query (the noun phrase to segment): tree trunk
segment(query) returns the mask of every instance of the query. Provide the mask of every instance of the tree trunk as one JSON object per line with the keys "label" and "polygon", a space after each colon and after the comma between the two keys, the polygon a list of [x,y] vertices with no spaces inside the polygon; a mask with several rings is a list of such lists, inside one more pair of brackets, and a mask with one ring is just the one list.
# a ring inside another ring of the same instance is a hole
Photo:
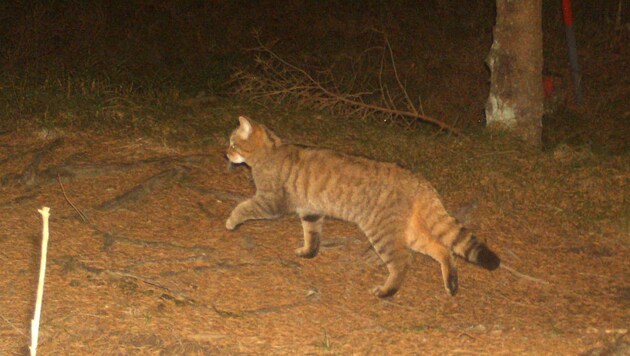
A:
{"label": "tree trunk", "polygon": [[486,121],[488,127],[502,129],[512,132],[526,142],[539,147],[542,143],[541,139],[543,106],[542,70],[543,60],[542,53],[541,0],[497,0],[497,20],[493,31],[494,41],[486,61],[491,73],[491,89],[486,105]]}

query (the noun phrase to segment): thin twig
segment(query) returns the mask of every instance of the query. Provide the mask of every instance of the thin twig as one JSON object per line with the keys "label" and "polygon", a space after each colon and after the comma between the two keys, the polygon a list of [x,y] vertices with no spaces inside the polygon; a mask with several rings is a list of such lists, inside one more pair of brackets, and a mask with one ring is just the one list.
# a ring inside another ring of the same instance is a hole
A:
{"label": "thin twig", "polygon": [[123,236],[115,235],[107,231],[102,230],[95,224],[88,224],[93,230],[99,234],[103,241],[103,250],[108,251],[114,243],[122,243],[145,247],[160,249],[170,249],[186,251],[197,251],[207,253],[214,253],[215,249],[212,247],[200,245],[185,246],[163,241],[153,241],[128,238]]}
{"label": "thin twig", "polygon": [[91,224],[91,223],[85,214],[80,210],[71,202],[66,193],[63,185],[61,181],[60,176],[58,176],[58,181],[65,199],[78,214],[85,223]]}
{"label": "thin twig", "polygon": [[544,280],[527,275],[517,271],[503,262],[501,262],[500,267],[505,269],[507,270],[518,277],[542,284],[550,284],[549,282]]}
{"label": "thin twig", "polygon": [[325,88],[308,73],[283,59],[266,47],[262,43],[260,49],[264,51],[277,60],[288,67],[302,74],[323,93],[328,96],[337,100],[353,106],[361,106],[376,111],[384,113],[415,118],[431,123],[435,124],[440,127],[456,134],[460,134],[462,132],[445,123],[432,117],[420,114],[414,111],[393,109],[390,109],[371,104],[367,104],[359,101],[350,99],[339,94],[331,92]]}
{"label": "thin twig", "polygon": [[130,278],[165,291],[169,292],[175,300],[189,304],[195,304],[196,302],[193,298],[189,297],[186,293],[175,290],[165,285],[158,281],[151,278],[145,277],[131,273],[122,271],[110,270],[103,270],[100,272],[104,275],[114,278]]}
{"label": "thin twig", "polygon": [[214,304],[212,304],[212,308],[220,317],[235,318],[244,317],[248,315],[268,314],[283,311],[283,310],[295,308],[314,303],[314,301],[310,300],[305,300],[301,301],[298,301],[291,303],[279,305],[274,305],[255,309],[245,310],[238,312],[229,311],[220,309]]}
{"label": "thin twig", "polygon": [[124,193],[114,198],[100,204],[96,209],[102,211],[111,210],[115,210],[128,203],[142,199],[148,195],[154,188],[173,178],[180,177],[183,173],[183,169],[176,167],[161,172],[152,176]]}
{"label": "thin twig", "polygon": [[405,97],[408,104],[408,108],[411,109],[414,114],[419,115],[419,114],[413,103],[408,95],[407,91],[404,86],[401,82],[399,76],[392,49],[389,41],[387,37],[388,36],[384,36],[386,47],[389,53],[395,78],[401,90]]}
{"label": "thin twig", "polygon": [[21,335],[27,338],[28,338],[28,334],[27,336],[23,331],[19,329],[5,317],[1,314],[0,313],[0,318],[1,318],[10,326],[17,332]]}
{"label": "thin twig", "polygon": [[[312,75],[303,69],[283,58],[267,46],[263,44],[257,35],[258,47],[253,49],[261,54],[256,57],[256,63],[263,74],[260,76],[239,70],[234,76],[234,80],[240,82],[239,92],[255,98],[273,98],[279,102],[293,99],[298,106],[307,105],[313,105],[320,109],[325,109],[335,112],[352,112],[363,113],[363,117],[371,112],[387,115],[393,118],[400,117],[409,117],[437,125],[442,129],[460,135],[461,131],[442,121],[419,112],[411,100],[399,75],[391,46],[385,36],[384,54],[381,59],[378,79],[382,103],[377,104],[367,103],[362,95],[356,94],[347,94],[339,91],[339,84],[331,74],[330,70],[324,71],[317,76]],[[398,86],[398,90],[402,91],[401,95],[392,97],[383,81],[384,58],[387,51]],[[350,87],[354,87],[357,80],[356,74],[350,81]],[[405,103],[399,107],[395,103]]]}
{"label": "thin twig", "polygon": [[394,105],[388,90],[387,91],[387,87],[383,84],[383,80],[384,60],[385,60],[384,51],[383,52],[383,56],[382,54],[381,59],[379,67],[379,73],[378,78],[381,96],[381,100],[383,104],[388,108],[386,109],[391,109]]}

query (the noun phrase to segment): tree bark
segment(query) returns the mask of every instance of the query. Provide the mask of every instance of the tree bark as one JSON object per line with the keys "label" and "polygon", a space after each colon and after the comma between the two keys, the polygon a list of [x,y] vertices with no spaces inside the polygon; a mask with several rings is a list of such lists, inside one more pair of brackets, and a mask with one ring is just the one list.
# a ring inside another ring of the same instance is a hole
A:
{"label": "tree bark", "polygon": [[542,69],[543,63],[541,13],[542,0],[497,0],[497,20],[493,31],[494,41],[486,61],[491,73],[491,89],[486,105],[486,122],[488,127],[506,130],[513,133],[528,143],[538,147],[542,145],[541,141],[543,106]]}

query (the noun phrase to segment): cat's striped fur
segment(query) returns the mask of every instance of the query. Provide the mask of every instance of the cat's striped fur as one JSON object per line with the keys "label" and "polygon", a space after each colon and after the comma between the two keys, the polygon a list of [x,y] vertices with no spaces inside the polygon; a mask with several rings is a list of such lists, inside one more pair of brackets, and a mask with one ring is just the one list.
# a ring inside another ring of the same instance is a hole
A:
{"label": "cat's striped fur", "polygon": [[226,228],[230,230],[247,220],[275,218],[286,213],[295,212],[300,216],[304,232],[304,246],[295,251],[299,257],[313,258],[318,252],[324,215],[356,223],[365,234],[387,267],[389,275],[384,285],[374,288],[374,294],[380,297],[392,296],[399,288],[410,264],[410,250],[427,254],[440,263],[445,289],[453,296],[457,290],[457,273],[453,258],[454,254],[490,270],[496,269],[500,263],[499,258],[471,233],[447,213],[437,193],[430,183],[420,176],[391,163],[385,163],[345,154],[326,149],[306,147],[285,143],[267,128],[245,117],[239,117],[240,125],[231,135],[227,156],[232,163],[245,163],[250,166],[256,187],[255,196],[239,204],[232,212],[226,223]]}

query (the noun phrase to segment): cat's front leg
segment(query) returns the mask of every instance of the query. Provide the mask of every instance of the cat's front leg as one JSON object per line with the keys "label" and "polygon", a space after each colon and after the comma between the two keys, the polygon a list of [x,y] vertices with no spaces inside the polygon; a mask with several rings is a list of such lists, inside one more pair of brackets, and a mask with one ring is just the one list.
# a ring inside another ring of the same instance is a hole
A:
{"label": "cat's front leg", "polygon": [[231,212],[230,216],[227,220],[225,225],[228,230],[234,230],[239,225],[247,220],[262,219],[271,219],[277,217],[282,214],[282,204],[276,201],[259,196],[255,196],[255,197],[242,202]]}
{"label": "cat's front leg", "polygon": [[296,249],[295,254],[300,257],[307,258],[312,258],[316,256],[319,250],[320,243],[320,239],[324,217],[321,215],[298,211],[302,224],[304,236],[304,243],[303,247]]}

